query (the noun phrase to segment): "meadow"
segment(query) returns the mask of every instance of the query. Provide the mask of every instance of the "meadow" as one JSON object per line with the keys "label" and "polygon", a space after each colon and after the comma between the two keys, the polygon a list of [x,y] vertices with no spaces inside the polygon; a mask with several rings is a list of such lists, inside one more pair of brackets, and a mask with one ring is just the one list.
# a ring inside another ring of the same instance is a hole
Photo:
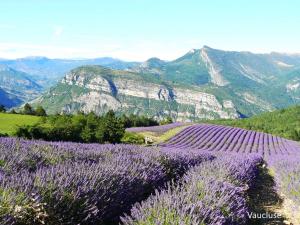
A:
{"label": "meadow", "polygon": [[34,125],[40,121],[40,117],[36,116],[26,115],[16,114],[0,113],[0,133],[5,134],[5,133],[10,135],[14,134],[18,126],[30,125]]}

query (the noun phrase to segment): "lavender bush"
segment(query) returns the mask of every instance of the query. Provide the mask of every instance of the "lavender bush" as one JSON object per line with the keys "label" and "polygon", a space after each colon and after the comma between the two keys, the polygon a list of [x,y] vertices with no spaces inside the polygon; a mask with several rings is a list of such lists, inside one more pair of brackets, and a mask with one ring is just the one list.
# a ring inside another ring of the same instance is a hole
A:
{"label": "lavender bush", "polygon": [[159,191],[144,202],[136,204],[131,211],[131,216],[126,216],[121,219],[124,225],[152,224],[184,224],[188,225],[193,224],[213,225],[224,224],[245,224],[247,221],[247,191],[253,182],[257,175],[259,166],[262,162],[262,157],[255,155],[226,155],[209,163],[203,163],[190,170],[182,179],[181,185],[170,184],[166,190]]}
{"label": "lavender bush", "polygon": [[286,155],[279,157],[272,157],[268,159],[268,162],[270,167],[274,172],[275,179],[279,192],[285,195],[285,197],[293,201],[295,205],[299,207],[300,209],[300,151],[298,154]]}

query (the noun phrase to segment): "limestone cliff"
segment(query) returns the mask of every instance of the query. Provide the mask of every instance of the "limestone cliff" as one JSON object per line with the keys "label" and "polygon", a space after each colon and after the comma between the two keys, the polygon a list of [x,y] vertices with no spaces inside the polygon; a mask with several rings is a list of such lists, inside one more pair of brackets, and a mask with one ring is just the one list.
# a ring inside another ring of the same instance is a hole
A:
{"label": "limestone cliff", "polygon": [[181,86],[171,85],[159,81],[154,79],[152,80],[146,79],[139,74],[133,72],[112,70],[97,66],[83,67],[73,70],[66,75],[58,85],[53,88],[41,98],[36,101],[42,104],[50,113],[61,112],[73,113],[79,110],[86,112],[93,111],[100,114],[112,109],[116,112],[142,114],[154,117],[160,119],[168,115],[172,116],[174,120],[181,121],[192,121],[198,119],[229,118],[235,118],[239,117],[234,104],[229,98],[219,102],[215,95],[201,91],[198,87],[192,86],[185,88]]}

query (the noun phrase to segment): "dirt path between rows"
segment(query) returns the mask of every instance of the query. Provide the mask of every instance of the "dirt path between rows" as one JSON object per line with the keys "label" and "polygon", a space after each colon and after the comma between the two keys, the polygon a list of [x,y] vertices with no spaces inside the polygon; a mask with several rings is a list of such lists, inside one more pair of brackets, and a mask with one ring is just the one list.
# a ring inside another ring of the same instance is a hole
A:
{"label": "dirt path between rows", "polygon": [[[275,189],[275,182],[273,177],[269,173],[268,168],[261,168],[253,188],[249,191],[250,203],[250,209],[252,217],[250,220],[249,225],[282,225],[287,224],[292,225],[287,218],[284,217],[284,215],[279,216],[283,211],[283,200],[278,194]],[[268,218],[260,218],[264,216]]]}

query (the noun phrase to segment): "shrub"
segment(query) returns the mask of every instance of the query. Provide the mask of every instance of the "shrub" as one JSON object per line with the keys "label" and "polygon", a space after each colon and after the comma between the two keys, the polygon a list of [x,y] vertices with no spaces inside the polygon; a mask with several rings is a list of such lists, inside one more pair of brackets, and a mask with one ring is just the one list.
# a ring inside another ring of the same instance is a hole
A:
{"label": "shrub", "polygon": [[17,127],[17,129],[15,133],[16,136],[18,137],[22,137],[27,139],[31,139],[32,137],[29,130],[30,128],[30,126],[23,125],[25,126],[21,126]]}
{"label": "shrub", "polygon": [[0,105],[0,112],[5,113],[6,111],[6,109],[4,105]]}
{"label": "shrub", "polygon": [[8,134],[6,133],[0,133],[0,137],[8,137]]}
{"label": "shrub", "polygon": [[144,144],[145,142],[144,137],[142,135],[135,133],[125,132],[125,134],[121,140],[122,143],[133,144]]}
{"label": "shrub", "polygon": [[131,114],[128,116],[127,116],[123,114],[121,117],[121,120],[124,125],[125,128],[134,127],[143,127],[154,126],[159,125],[158,122],[151,118],[150,118],[143,116],[139,116],[132,114]]}
{"label": "shrub", "polygon": [[160,125],[164,125],[173,123],[173,121],[171,117],[169,115],[168,117],[161,121],[160,124]]}
{"label": "shrub", "polygon": [[31,105],[27,103],[24,105],[24,107],[22,113],[26,115],[34,115],[35,113],[35,112]]}
{"label": "shrub", "polygon": [[40,106],[38,106],[35,111],[35,115],[40,116],[47,116],[46,112],[44,108]]}
{"label": "shrub", "polygon": [[17,114],[17,112],[13,109],[8,113],[13,114]]}

